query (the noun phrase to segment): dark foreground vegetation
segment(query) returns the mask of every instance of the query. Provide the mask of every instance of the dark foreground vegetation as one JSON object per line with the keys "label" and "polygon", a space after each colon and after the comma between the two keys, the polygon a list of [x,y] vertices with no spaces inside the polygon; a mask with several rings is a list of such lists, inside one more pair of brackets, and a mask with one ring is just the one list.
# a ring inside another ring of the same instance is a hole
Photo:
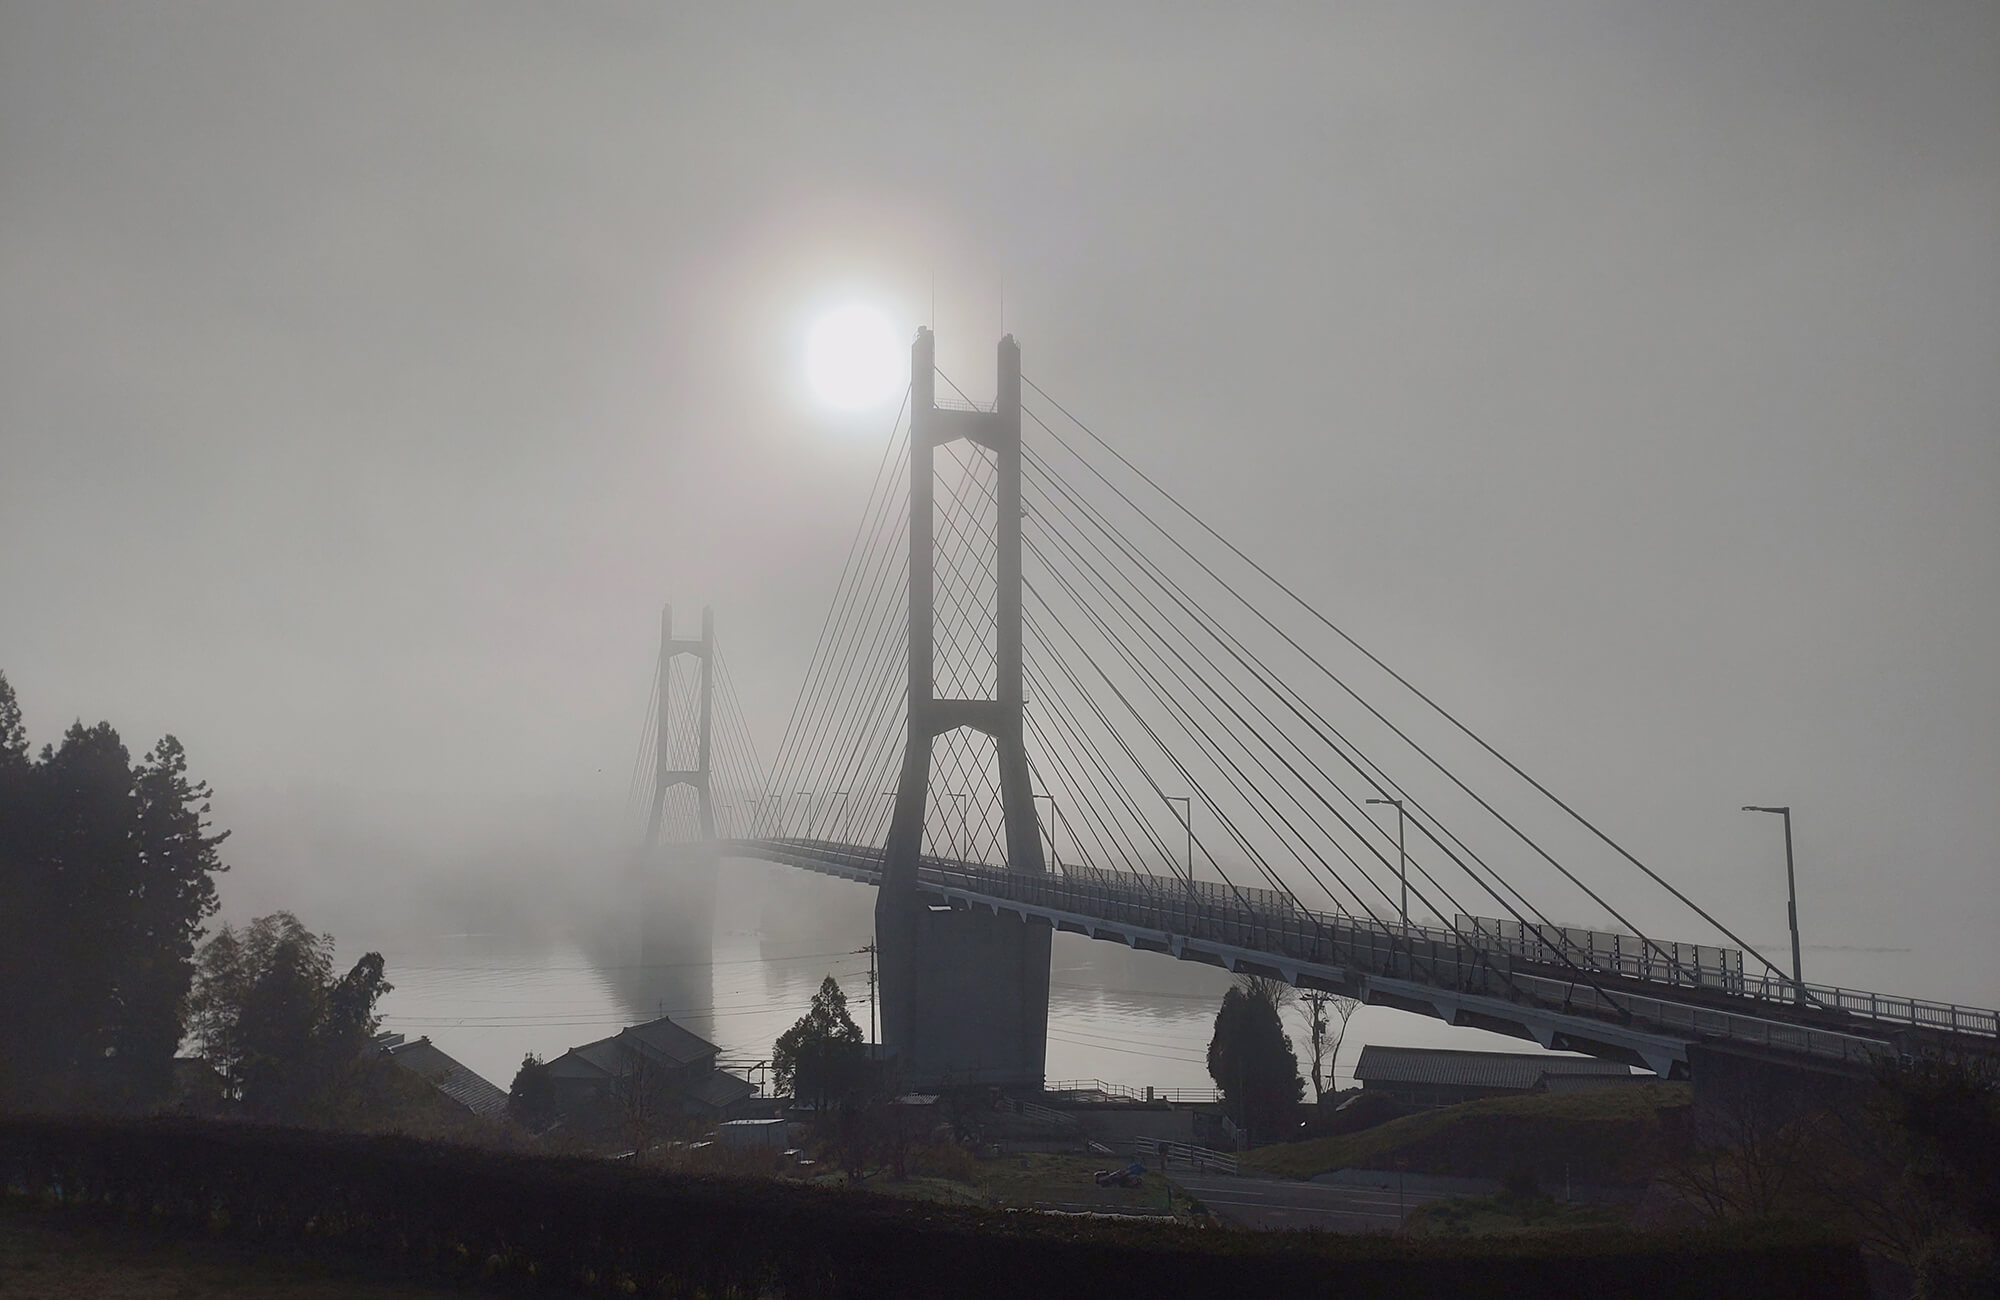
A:
{"label": "dark foreground vegetation", "polygon": [[334,1251],[392,1266],[415,1278],[449,1279],[499,1291],[625,1295],[823,1297],[1061,1295],[1228,1296],[1858,1296],[1867,1293],[1854,1246],[1783,1227],[1652,1235],[1565,1235],[1559,1246],[1533,1239],[1405,1241],[1153,1226],[942,1206],[766,1182],[680,1178],[595,1160],[524,1157],[399,1138],[285,1130],[187,1120],[43,1119],[0,1120],[0,1177],[12,1202],[312,1252]]}

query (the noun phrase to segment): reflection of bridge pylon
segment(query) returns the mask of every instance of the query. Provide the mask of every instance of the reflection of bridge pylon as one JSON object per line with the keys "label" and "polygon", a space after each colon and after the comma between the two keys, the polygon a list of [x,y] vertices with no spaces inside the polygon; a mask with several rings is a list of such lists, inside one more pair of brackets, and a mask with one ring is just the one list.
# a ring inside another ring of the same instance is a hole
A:
{"label": "reflection of bridge pylon", "polygon": [[[717,856],[712,756],[716,661],[713,613],[704,607],[699,638],[676,637],[671,604],[662,609],[656,686],[658,709],[645,837],[633,885],[638,925],[637,963],[621,994],[630,1015],[648,1020],[664,1009],[702,1032],[709,1028],[708,1005],[713,996],[707,964],[712,955]],[[699,661],[699,676],[691,681],[675,669],[689,655]]]}

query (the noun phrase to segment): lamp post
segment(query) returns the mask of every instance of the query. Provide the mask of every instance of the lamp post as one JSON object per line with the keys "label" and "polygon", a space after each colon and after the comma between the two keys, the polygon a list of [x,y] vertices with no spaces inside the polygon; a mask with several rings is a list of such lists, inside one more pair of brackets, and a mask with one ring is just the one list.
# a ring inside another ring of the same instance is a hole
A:
{"label": "lamp post", "polygon": [[1163,796],[1169,802],[1180,802],[1183,806],[1183,819],[1187,837],[1187,848],[1186,869],[1187,879],[1192,889],[1192,873],[1193,841],[1191,816],[1192,808],[1190,796]]}
{"label": "lamp post", "polygon": [[966,800],[967,796],[966,792],[940,791],[945,795],[959,800],[961,813],[961,834],[953,849],[959,862],[966,862],[966,845],[963,841],[969,838],[967,827]]}
{"label": "lamp post", "polygon": [[1791,808],[1787,806],[1745,806],[1741,810],[1779,815],[1783,817],[1787,863],[1788,911],[1792,949],[1795,1004],[1804,1007],[1806,1000],[1802,978],[1801,947],[1796,904],[1796,891],[1791,819]]}
{"label": "lamp post", "polygon": [[1367,798],[1365,804],[1393,806],[1397,813],[1397,837],[1399,857],[1399,877],[1401,893],[1400,904],[1400,919],[1404,930],[1408,928],[1408,903],[1407,860],[1405,834],[1405,812],[1403,799]]}
{"label": "lamp post", "polygon": [[1037,793],[1030,797],[1035,800],[1046,798],[1050,801],[1051,810],[1048,837],[1050,849],[1050,865],[1053,870],[1060,872],[1059,854],[1057,849],[1056,830],[1059,820],[1059,811],[1052,793]]}

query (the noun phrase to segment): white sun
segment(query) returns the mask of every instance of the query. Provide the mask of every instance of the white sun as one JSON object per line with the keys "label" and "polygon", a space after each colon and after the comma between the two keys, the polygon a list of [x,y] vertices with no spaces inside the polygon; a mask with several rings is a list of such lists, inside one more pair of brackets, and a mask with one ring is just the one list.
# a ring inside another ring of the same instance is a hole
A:
{"label": "white sun", "polygon": [[805,361],[809,383],[819,400],[839,409],[854,410],[883,404],[900,393],[907,382],[905,350],[892,325],[882,313],[863,304],[850,304],[827,312],[814,323],[807,337]]}

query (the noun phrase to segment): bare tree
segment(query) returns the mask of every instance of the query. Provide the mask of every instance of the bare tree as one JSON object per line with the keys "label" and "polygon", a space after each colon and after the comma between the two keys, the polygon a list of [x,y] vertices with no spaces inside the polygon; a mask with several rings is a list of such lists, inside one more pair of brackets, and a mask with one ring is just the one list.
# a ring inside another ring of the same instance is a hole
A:
{"label": "bare tree", "polygon": [[[1356,999],[1318,989],[1306,989],[1300,998],[1307,1020],[1311,1079],[1317,1104],[1324,1100],[1327,1083],[1332,1081],[1339,1051],[1352,1016],[1360,1004]],[[1337,1016],[1337,1028],[1333,1022]]]}

